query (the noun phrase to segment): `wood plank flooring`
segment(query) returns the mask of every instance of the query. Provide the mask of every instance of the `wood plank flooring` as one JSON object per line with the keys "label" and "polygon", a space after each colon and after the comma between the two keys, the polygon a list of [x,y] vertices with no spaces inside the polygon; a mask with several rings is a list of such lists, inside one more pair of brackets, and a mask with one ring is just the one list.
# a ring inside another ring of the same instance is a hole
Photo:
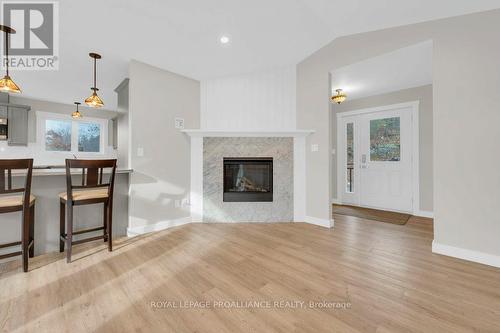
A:
{"label": "wood plank flooring", "polygon": [[[271,224],[190,224],[150,235],[116,241],[115,252],[109,253],[101,242],[75,247],[74,263],[66,264],[62,255],[56,254],[37,257],[30,263],[30,273],[22,273],[18,262],[0,266],[0,331],[17,332],[243,332],[500,332],[500,270],[431,253],[432,225],[430,220],[413,218],[404,226],[376,222],[336,214],[334,230],[301,223]],[[304,306],[293,307],[302,301]]]}

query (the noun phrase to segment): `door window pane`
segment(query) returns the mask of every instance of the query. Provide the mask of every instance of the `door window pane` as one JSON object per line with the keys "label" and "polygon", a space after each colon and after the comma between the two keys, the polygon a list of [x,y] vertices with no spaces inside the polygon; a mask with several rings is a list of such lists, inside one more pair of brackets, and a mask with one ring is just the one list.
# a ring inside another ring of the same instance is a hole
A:
{"label": "door window pane", "polygon": [[392,118],[376,119],[370,121],[370,161],[400,161],[400,117],[394,117]]}
{"label": "door window pane", "polygon": [[59,120],[46,120],[45,127],[45,146],[47,151],[71,151],[71,129],[72,125],[71,121]]}
{"label": "door window pane", "polygon": [[78,152],[100,152],[100,125],[93,123],[79,123],[78,140]]}
{"label": "door window pane", "polygon": [[346,161],[346,192],[350,193],[354,193],[354,123],[346,123],[346,147],[347,151],[346,152],[347,156]]}

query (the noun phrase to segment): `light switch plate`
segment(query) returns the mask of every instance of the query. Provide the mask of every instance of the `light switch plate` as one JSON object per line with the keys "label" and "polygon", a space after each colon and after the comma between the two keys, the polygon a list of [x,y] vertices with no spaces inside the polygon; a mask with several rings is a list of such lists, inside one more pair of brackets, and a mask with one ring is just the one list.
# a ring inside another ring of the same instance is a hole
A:
{"label": "light switch plate", "polygon": [[137,156],[139,157],[143,157],[144,155],[144,151],[143,147],[138,147],[137,150]]}
{"label": "light switch plate", "polygon": [[318,152],[319,150],[319,145],[317,144],[312,144],[311,147],[311,152]]}
{"label": "light switch plate", "polygon": [[175,128],[178,129],[184,129],[184,118],[175,118]]}

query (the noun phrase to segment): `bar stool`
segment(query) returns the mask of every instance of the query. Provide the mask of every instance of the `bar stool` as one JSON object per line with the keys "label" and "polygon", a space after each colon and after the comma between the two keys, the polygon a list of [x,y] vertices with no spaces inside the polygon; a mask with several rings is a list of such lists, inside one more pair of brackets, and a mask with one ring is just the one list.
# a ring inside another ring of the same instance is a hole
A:
{"label": "bar stool", "polygon": [[[22,240],[18,242],[0,244],[0,248],[6,248],[21,245],[22,251],[0,255],[1,259],[22,255],[24,273],[28,271],[28,257],[32,258],[34,255],[34,228],[35,198],[31,193],[33,159],[0,159],[0,214],[22,211]],[[12,181],[12,170],[27,170],[26,173],[24,188],[13,188]],[[23,193],[21,194],[13,194],[15,193]]]}
{"label": "bar stool", "polygon": [[[67,191],[59,194],[60,202],[60,252],[64,252],[65,244],[67,247],[67,262],[71,263],[72,246],[78,244],[101,239],[108,242],[108,250],[112,252],[112,214],[114,183],[116,168],[116,159],[104,160],[88,160],[66,159],[66,175]],[[73,231],[73,212],[74,206],[96,204],[103,203],[103,226],[85,230]],[[73,241],[73,236],[90,232],[93,232],[103,230],[103,235],[75,241]],[[72,178],[71,169],[82,169],[81,175],[82,177],[81,185],[72,185]],[[111,169],[111,173],[107,183],[103,183],[103,177],[104,169]]]}

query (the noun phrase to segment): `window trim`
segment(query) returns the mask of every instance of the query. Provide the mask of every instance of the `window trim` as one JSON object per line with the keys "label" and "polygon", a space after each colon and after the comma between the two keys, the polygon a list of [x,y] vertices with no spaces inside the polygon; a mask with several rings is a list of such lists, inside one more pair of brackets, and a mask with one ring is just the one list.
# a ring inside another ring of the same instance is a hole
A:
{"label": "window trim", "polygon": [[[55,113],[38,111],[36,112],[37,122],[37,140],[40,150],[45,153],[64,154],[78,154],[78,156],[90,156],[104,155],[106,151],[106,147],[108,135],[108,119],[86,117],[75,119],[70,115]],[[71,151],[55,151],[47,150],[45,143],[46,120],[60,120],[71,121]],[[100,125],[100,143],[99,152],[80,152],[78,149],[79,127],[79,123],[94,123]]]}

